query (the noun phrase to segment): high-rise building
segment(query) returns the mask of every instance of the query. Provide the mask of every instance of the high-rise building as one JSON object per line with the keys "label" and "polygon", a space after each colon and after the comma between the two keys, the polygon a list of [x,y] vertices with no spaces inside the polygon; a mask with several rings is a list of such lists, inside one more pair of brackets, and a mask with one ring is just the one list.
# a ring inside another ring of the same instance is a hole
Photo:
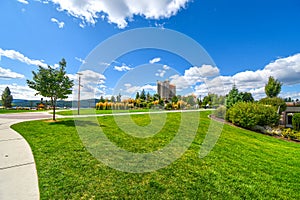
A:
{"label": "high-rise building", "polygon": [[173,98],[172,97],[176,96],[176,86],[172,84],[171,85],[169,80],[167,80],[162,82],[161,81],[157,81],[157,93],[160,95],[161,99],[165,100],[169,100]]}

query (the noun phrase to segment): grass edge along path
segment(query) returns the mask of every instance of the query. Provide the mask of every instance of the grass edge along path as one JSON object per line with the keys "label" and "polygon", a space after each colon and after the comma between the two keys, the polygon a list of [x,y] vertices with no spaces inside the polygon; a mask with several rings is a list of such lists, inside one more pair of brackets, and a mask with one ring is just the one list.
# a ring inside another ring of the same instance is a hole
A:
{"label": "grass edge along path", "polygon": [[[76,132],[73,119],[63,119],[58,123],[48,123],[41,121],[32,121],[13,125],[13,129],[21,133],[29,143],[32,149],[37,166],[41,199],[94,199],[111,198],[168,199],[268,199],[300,199],[300,173],[300,145],[227,125],[224,125],[222,134],[214,148],[209,155],[202,159],[199,158],[199,150],[208,128],[210,120],[207,116],[210,112],[201,112],[201,118],[197,136],[188,151],[179,159],[167,167],[150,173],[136,174],[121,172],[106,166],[97,160],[85,149]],[[112,116],[98,117],[101,127],[110,139],[131,151],[142,151],[150,149],[158,143],[153,139],[145,148],[144,141],[131,140],[137,145],[128,144],[129,138],[117,128]],[[174,135],[173,127],[167,124],[157,138],[159,142],[169,141]],[[147,124],[147,115],[133,115],[132,117],[136,123]],[[180,113],[168,113],[170,124],[178,122]]]}

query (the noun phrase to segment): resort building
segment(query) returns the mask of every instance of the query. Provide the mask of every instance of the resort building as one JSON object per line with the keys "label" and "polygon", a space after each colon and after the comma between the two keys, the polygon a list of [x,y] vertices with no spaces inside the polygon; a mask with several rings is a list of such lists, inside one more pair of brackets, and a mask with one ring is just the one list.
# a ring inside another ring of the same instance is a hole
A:
{"label": "resort building", "polygon": [[161,98],[161,99],[168,100],[172,99],[172,97],[176,96],[176,86],[172,84],[171,85],[169,80],[168,80],[161,82],[162,81],[157,81],[157,92]]}

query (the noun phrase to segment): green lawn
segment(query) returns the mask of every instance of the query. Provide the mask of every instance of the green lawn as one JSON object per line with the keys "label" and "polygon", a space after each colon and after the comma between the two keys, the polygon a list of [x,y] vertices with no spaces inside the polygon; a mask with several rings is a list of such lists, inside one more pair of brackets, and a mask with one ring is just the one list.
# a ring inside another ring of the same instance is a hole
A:
{"label": "green lawn", "polygon": [[[150,110],[148,109],[144,109],[126,110],[105,110],[87,109],[80,109],[80,115],[85,115],[102,114],[112,114],[113,112],[116,113],[136,112],[147,112]],[[77,110],[65,110],[63,111],[57,111],[57,114],[66,116],[71,115],[77,115]]]}
{"label": "green lawn", "polygon": [[0,114],[6,114],[15,113],[30,112],[38,112],[35,110],[17,110],[11,109],[13,110],[4,109],[0,109]]}
{"label": "green lawn", "polygon": [[[199,128],[195,139],[188,151],[179,159],[167,167],[153,172],[135,174],[118,171],[107,166],[98,161],[86,150],[78,136],[73,119],[62,119],[57,123],[49,123],[41,121],[26,122],[14,125],[13,129],[21,133],[29,143],[34,154],[37,166],[41,199],[100,199],[104,198],[147,199],[300,199],[300,144],[286,141],[234,127],[225,125],[222,134],[214,148],[209,155],[202,159],[199,158],[199,150],[211,120],[207,118],[208,112],[201,112],[201,118]],[[98,117],[99,123],[108,138],[119,146],[133,152],[146,152],[155,150],[163,147],[174,137],[180,118],[180,113],[168,113],[167,123],[159,133],[152,138],[144,139],[139,139],[126,135],[116,125],[112,116]],[[149,115],[132,115],[132,119],[139,125],[144,126],[149,123]],[[83,126],[88,122],[83,118]]]}

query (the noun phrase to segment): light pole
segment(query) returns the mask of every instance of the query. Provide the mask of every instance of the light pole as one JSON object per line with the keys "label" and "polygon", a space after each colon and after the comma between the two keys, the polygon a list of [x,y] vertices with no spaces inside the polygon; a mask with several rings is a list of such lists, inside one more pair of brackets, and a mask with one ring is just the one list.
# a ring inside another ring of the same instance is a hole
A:
{"label": "light pole", "polygon": [[82,87],[81,84],[81,77],[82,73],[77,73],[78,75],[78,81],[79,79],[78,84],[78,107],[77,110],[79,116],[80,114],[80,88]]}

